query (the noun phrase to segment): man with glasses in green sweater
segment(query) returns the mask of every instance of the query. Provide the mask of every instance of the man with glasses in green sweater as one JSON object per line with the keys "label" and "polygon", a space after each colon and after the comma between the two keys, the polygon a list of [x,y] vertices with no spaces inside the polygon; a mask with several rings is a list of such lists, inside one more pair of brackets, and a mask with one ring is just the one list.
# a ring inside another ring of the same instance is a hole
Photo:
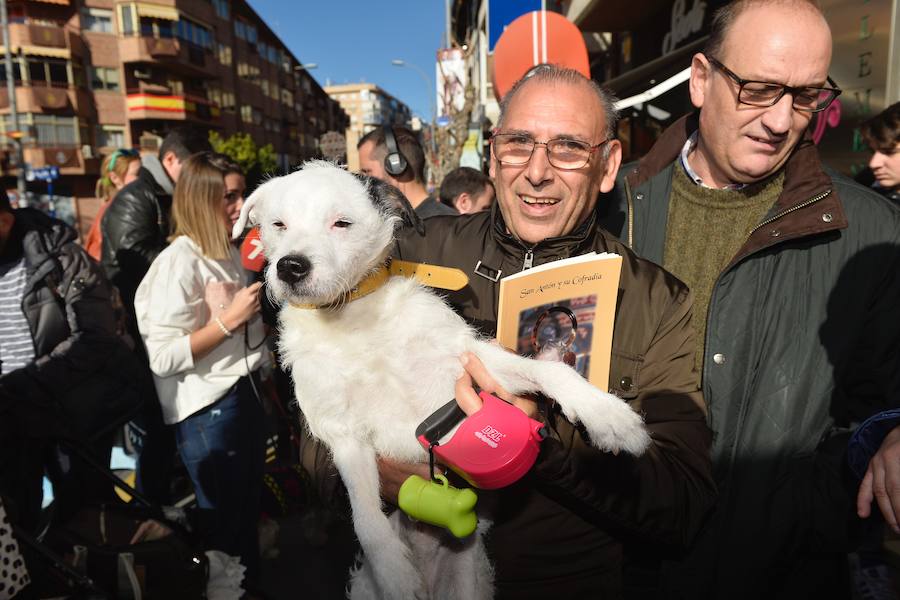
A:
{"label": "man with glasses in green sweater", "polygon": [[831,32],[819,8],[805,0],[737,0],[715,14],[707,47],[692,58],[689,91],[697,112],[673,124],[640,162],[623,167],[613,197],[599,203],[605,225],[639,254],[665,267],[690,286],[695,299],[696,361],[714,435],[712,455],[719,496],[716,509],[691,552],[673,568],[664,569],[665,598],[847,598],[849,583],[846,555],[853,547],[854,498],[860,481],[848,475],[845,457],[850,426],[875,408],[895,405],[900,397],[900,359],[896,350],[900,327],[895,308],[900,304],[900,214],[882,197],[823,167],[807,130],[814,114],[827,108],[841,92],[828,75],[832,48]]}

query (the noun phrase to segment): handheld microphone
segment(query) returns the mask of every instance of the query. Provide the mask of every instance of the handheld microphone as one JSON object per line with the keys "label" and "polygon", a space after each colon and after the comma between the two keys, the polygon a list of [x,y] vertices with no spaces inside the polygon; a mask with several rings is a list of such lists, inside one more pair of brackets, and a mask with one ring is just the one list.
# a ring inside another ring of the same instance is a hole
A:
{"label": "handheld microphone", "polygon": [[249,231],[241,245],[240,251],[241,255],[241,261],[244,268],[253,272],[261,272],[266,261],[263,252],[263,247],[259,235],[259,231],[256,226]]}

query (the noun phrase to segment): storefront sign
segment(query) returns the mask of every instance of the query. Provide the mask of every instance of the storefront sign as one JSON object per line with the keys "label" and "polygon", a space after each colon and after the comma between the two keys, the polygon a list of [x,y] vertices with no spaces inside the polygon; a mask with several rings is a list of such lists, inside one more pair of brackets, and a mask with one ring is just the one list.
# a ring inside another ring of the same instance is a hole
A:
{"label": "storefront sign", "polygon": [[[682,42],[703,29],[707,6],[704,0],[675,0],[671,14],[671,29],[663,38],[662,55],[665,55],[677,48]],[[687,1],[693,1],[690,11],[687,8]]]}

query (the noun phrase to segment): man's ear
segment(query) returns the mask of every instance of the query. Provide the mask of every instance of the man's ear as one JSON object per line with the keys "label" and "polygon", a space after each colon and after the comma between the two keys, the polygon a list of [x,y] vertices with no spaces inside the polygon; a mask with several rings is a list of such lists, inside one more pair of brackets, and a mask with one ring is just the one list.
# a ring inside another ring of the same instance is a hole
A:
{"label": "man's ear", "polygon": [[622,149],[621,144],[618,139],[613,139],[608,142],[608,155],[605,162],[600,189],[601,192],[606,193],[613,189],[618,171],[621,164],[622,156]]}
{"label": "man's ear", "polygon": [[471,195],[467,192],[463,192],[454,200],[454,204],[458,212],[462,214],[466,213],[471,210],[472,206],[472,200]]}
{"label": "man's ear", "polygon": [[689,82],[689,89],[691,101],[694,106],[699,109],[703,106],[707,92],[707,88],[711,75],[712,66],[705,55],[701,53],[698,53],[693,56],[691,64],[691,70]]}

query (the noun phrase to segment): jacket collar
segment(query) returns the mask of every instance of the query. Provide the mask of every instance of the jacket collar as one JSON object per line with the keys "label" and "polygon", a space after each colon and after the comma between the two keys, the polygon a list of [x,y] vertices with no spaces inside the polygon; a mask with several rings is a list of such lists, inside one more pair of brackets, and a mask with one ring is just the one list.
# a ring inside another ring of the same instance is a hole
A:
{"label": "jacket collar", "polygon": [[[748,254],[779,242],[804,236],[845,228],[848,222],[841,203],[830,177],[824,170],[809,131],[808,130],[786,162],[784,188],[763,223],[771,222],[772,227],[764,226],[756,229],[736,257],[735,261]],[[689,137],[699,126],[699,112],[695,112],[678,120],[663,133],[651,150],[625,178],[632,191],[645,183],[676,161],[683,146]]]}
{"label": "jacket collar", "polygon": [[588,218],[569,234],[563,236],[548,238],[536,244],[530,245],[518,239],[510,233],[498,204],[498,202],[494,202],[492,208],[492,235],[497,244],[509,254],[516,256],[531,251],[536,257],[553,256],[564,258],[572,255],[582,246],[590,244],[591,234],[597,226],[597,210],[592,211]]}

